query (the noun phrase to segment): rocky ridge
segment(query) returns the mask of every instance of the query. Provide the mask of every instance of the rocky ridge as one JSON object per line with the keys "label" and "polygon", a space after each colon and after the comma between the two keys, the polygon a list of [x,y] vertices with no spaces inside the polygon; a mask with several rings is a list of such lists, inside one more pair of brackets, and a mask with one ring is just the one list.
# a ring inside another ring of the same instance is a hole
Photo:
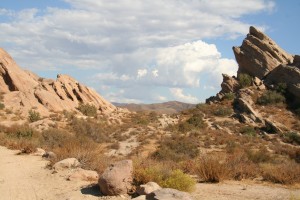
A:
{"label": "rocky ridge", "polygon": [[276,85],[280,83],[285,83],[287,86],[287,91],[296,97],[295,100],[299,102],[300,100],[300,55],[292,55],[286,52],[281,48],[270,38],[262,32],[252,26],[249,28],[249,33],[243,41],[241,47],[233,47],[234,54],[239,67],[237,73],[237,77],[233,76],[233,78],[223,73],[223,81],[221,85],[222,89],[216,96],[207,99],[207,103],[216,102],[222,100],[227,93],[236,93],[241,87],[238,80],[239,75],[244,74],[249,74],[252,78],[252,83],[258,90],[271,89]]}
{"label": "rocky ridge", "polygon": [[105,114],[116,110],[116,107],[100,96],[97,92],[90,88],[83,85],[68,75],[58,75],[56,80],[42,78],[31,72],[21,69],[12,58],[5,50],[0,48],[0,89],[5,107],[19,112],[24,115],[27,115],[29,110],[36,109],[40,114],[45,116],[52,112],[57,112],[65,110],[76,110],[76,109],[80,103],[85,104],[95,105],[99,112]]}

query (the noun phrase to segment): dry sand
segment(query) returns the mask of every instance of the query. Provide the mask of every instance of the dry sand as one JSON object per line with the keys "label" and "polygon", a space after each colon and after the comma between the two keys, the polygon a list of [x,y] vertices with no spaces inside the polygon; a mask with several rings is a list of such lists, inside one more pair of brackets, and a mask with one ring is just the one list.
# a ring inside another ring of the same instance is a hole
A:
{"label": "dry sand", "polygon": [[[16,155],[17,151],[9,150],[6,148],[0,146],[0,199],[3,200],[86,200],[105,199],[120,200],[129,199],[126,197],[101,197],[97,187],[92,187],[90,182],[76,181],[67,181],[66,178],[68,171],[53,174],[51,170],[44,168],[48,163],[39,156],[25,155]],[[228,181],[223,183],[215,184],[197,184],[196,189],[192,194],[195,200],[216,200],[214,199],[223,200],[255,200],[284,200],[282,199],[293,200],[300,199],[300,190],[298,189],[284,188],[279,186],[258,184],[247,182]]]}

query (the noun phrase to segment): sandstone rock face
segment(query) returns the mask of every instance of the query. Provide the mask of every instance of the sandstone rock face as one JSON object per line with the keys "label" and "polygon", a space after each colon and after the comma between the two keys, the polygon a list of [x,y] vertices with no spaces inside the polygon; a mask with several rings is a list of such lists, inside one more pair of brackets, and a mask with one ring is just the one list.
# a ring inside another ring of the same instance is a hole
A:
{"label": "sandstone rock face", "polygon": [[100,177],[98,182],[100,187],[100,190],[102,194],[112,196],[117,195],[126,194],[130,191],[132,187],[133,175],[133,167],[132,160],[124,160],[116,163],[107,168],[104,172]]}
{"label": "sandstone rock face", "polygon": [[297,97],[297,99],[300,99],[300,70],[297,66],[287,65],[280,65],[280,66],[273,70],[266,78],[266,84],[270,85],[275,84],[281,83],[285,83],[287,84],[287,88],[291,93]]}
{"label": "sandstone rock face", "polygon": [[153,200],[192,200],[192,199],[191,195],[185,192],[182,192],[175,189],[168,188],[164,188],[160,190],[157,190],[147,195],[146,194],[146,199]]}
{"label": "sandstone rock face", "polygon": [[236,78],[229,76],[225,74],[222,74],[223,78],[223,83],[222,81],[221,87],[222,89],[220,93],[224,93],[222,94],[236,92],[240,87],[240,86]]}
{"label": "sandstone rock face", "polygon": [[23,70],[18,66],[7,52],[0,48],[0,90],[4,95],[4,103],[6,108],[10,108],[14,110],[20,110],[25,115],[27,115],[29,110],[33,108],[37,109],[42,115],[48,115],[50,111],[75,110],[79,103],[95,105],[99,112],[105,113],[109,113],[117,109],[112,104],[108,102],[93,90],[81,84],[69,76],[65,75],[58,75],[57,80],[45,79],[39,77],[31,72]]}
{"label": "sandstone rock face", "polygon": [[245,39],[240,47],[233,47],[234,54],[239,66],[238,73],[246,73],[254,77],[258,77],[258,78],[262,79],[271,71],[277,67],[281,64],[288,64],[293,62],[293,56],[287,53],[282,49],[271,39],[263,33],[258,30],[254,27],[251,26],[249,33]]}

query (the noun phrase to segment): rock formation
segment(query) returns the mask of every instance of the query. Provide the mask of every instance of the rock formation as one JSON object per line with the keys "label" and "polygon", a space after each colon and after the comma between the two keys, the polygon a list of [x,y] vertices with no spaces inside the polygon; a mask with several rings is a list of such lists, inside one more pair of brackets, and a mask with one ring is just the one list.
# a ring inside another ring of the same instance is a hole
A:
{"label": "rock formation", "polygon": [[113,105],[104,99],[95,91],[83,85],[67,75],[58,75],[56,80],[41,78],[31,72],[23,70],[19,67],[8,53],[4,50],[0,48],[0,91],[4,97],[3,100],[6,108],[9,108],[27,115],[28,110],[35,108],[43,115],[48,115],[50,111],[75,110],[80,103],[94,105],[102,113],[109,113],[117,109]]}
{"label": "rock formation", "polygon": [[282,49],[271,39],[263,33],[256,29],[255,27],[251,26],[249,32],[247,36],[240,47],[233,47],[233,51],[237,61],[239,65],[238,73],[245,73],[258,78],[262,79],[270,72],[281,64],[287,64],[292,63],[293,59],[292,55],[288,54]]}
{"label": "rock formation", "polygon": [[[237,73],[238,74],[247,74],[251,76],[253,84],[260,90],[263,90],[267,88],[271,88],[275,85],[281,83],[287,83],[287,90],[296,97],[296,101],[300,102],[300,55],[290,55],[282,49],[270,38],[262,32],[251,26],[248,34],[240,47],[233,47],[233,51],[239,67]],[[235,92],[239,89],[238,80],[234,77],[230,77],[227,75],[223,75],[223,83],[221,84],[222,90],[214,97],[210,97],[207,101],[208,103],[218,101],[222,99],[225,93],[231,92]]]}

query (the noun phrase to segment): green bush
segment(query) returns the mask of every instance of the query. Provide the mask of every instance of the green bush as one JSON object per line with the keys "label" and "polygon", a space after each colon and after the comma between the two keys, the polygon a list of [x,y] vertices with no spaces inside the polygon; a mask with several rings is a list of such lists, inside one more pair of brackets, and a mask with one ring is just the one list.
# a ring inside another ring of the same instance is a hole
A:
{"label": "green bush", "polygon": [[281,94],[275,91],[266,91],[264,94],[257,99],[257,103],[261,105],[265,105],[272,104],[281,103],[285,102],[285,97]]}
{"label": "green bush", "polygon": [[235,94],[231,92],[227,93],[225,93],[224,98],[226,100],[233,100],[235,98]]}
{"label": "green bush", "polygon": [[152,165],[150,166],[135,166],[134,175],[134,180],[137,185],[144,184],[151,181],[154,182],[158,183],[160,186],[169,188],[173,188],[182,191],[191,192],[194,188],[196,181],[188,175],[183,173],[181,170],[177,169],[173,170],[168,167],[163,166],[163,164],[156,163],[152,163]]}
{"label": "green bush", "polygon": [[264,148],[262,149],[257,150],[259,151],[250,150],[246,151],[247,156],[249,160],[250,160],[254,163],[262,163],[270,161],[272,159],[269,153],[266,148],[265,150]]}
{"label": "green bush", "polygon": [[256,134],[256,130],[251,126],[245,126],[241,128],[240,131],[241,133],[249,136],[255,136]]}
{"label": "green bush", "polygon": [[289,132],[285,134],[284,137],[284,141],[289,143],[294,144],[300,145],[300,135],[295,132]]}
{"label": "green bush", "polygon": [[176,189],[182,191],[190,192],[194,189],[196,182],[193,178],[188,175],[183,173],[181,170],[177,169],[177,170],[172,171],[169,177],[165,180],[160,183],[160,187],[161,186],[165,188],[171,188]]}
{"label": "green bush", "polygon": [[232,110],[230,108],[224,107],[220,107],[218,108],[214,111],[214,115],[217,116],[222,116],[220,117],[228,116],[232,114]]}
{"label": "green bush", "polygon": [[286,94],[287,86],[287,84],[285,83],[278,83],[275,88],[277,89],[275,90],[279,93],[284,94],[282,95]]}
{"label": "green bush", "polygon": [[238,74],[238,81],[242,89],[243,88],[251,86],[252,82],[252,80],[251,76],[247,74],[241,73],[242,74]]}
{"label": "green bush", "polygon": [[6,107],[5,106],[4,104],[0,102],[0,110],[2,110]]}
{"label": "green bush", "polygon": [[34,110],[30,110],[29,113],[28,118],[30,122],[34,122],[40,120],[41,118],[40,113]]}
{"label": "green bush", "polygon": [[97,109],[95,105],[87,104],[79,104],[78,109],[81,113],[87,116],[91,117],[95,117],[97,114]]}

